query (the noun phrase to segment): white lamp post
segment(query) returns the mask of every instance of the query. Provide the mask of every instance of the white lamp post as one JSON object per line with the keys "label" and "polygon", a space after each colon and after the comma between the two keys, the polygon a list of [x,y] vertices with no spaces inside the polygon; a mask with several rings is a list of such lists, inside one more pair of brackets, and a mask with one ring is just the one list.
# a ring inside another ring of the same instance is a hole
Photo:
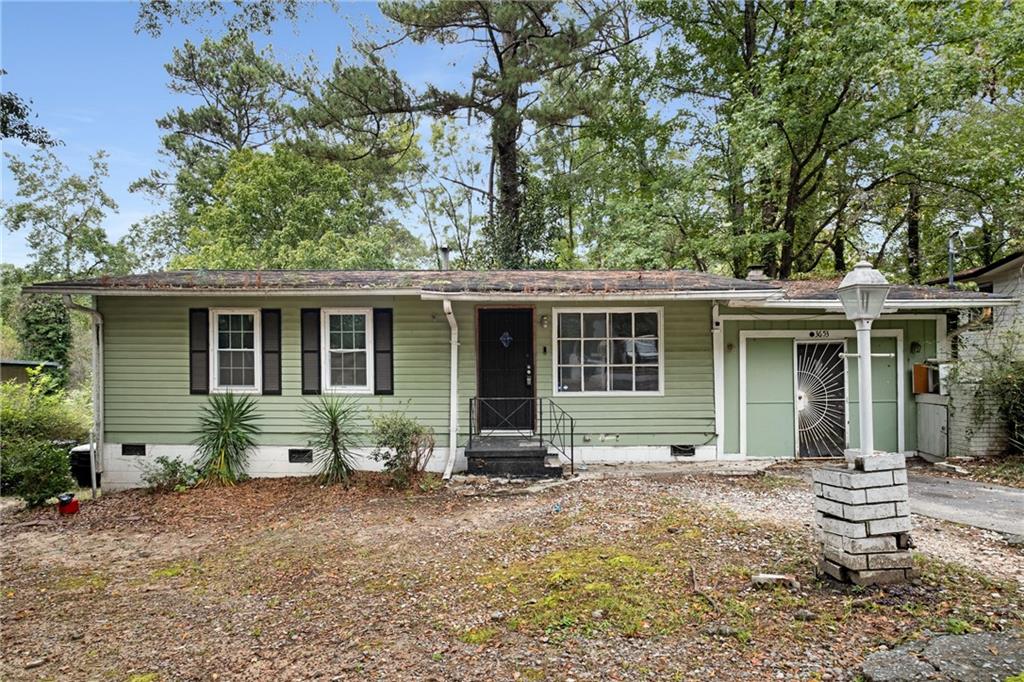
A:
{"label": "white lamp post", "polygon": [[[874,453],[873,434],[871,356],[871,340],[870,333],[872,322],[880,316],[886,298],[891,287],[883,275],[865,261],[860,261],[844,278],[836,291],[848,318],[855,322],[858,346],[858,371],[860,446],[862,455],[867,456]],[[852,466],[852,458],[848,456],[848,460]]]}

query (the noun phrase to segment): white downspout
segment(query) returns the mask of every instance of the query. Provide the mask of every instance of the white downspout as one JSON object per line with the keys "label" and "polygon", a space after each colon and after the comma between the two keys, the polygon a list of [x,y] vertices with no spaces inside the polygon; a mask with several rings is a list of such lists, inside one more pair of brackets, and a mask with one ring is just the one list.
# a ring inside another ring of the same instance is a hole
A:
{"label": "white downspout", "polygon": [[458,346],[459,342],[458,325],[452,309],[451,300],[446,298],[442,300],[444,313],[450,327],[450,374],[449,441],[447,457],[443,478],[447,480],[451,478],[456,458],[458,435],[458,412],[459,408],[458,389]]}
{"label": "white downspout", "polygon": [[90,470],[92,498],[95,499],[97,495],[97,461],[102,456],[104,439],[103,402],[103,315],[96,309],[81,305],[74,302],[70,294],[63,294],[63,303],[68,309],[84,312],[90,315],[92,322],[92,398],[94,415],[92,432],[90,440]]}

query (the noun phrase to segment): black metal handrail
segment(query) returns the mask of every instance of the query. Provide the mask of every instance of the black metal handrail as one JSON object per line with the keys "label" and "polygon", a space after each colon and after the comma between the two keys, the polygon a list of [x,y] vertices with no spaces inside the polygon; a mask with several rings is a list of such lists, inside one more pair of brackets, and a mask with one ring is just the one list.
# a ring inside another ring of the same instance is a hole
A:
{"label": "black metal handrail", "polygon": [[[507,397],[495,398],[471,397],[469,401],[468,447],[472,447],[474,436],[478,437],[490,432],[512,433],[526,439],[536,439],[540,446],[553,448],[562,459],[566,459],[570,466],[570,473],[574,475],[574,458],[575,420],[570,414],[550,398],[536,397],[512,398]],[[534,428],[519,426],[513,418],[522,415],[527,406],[532,413]],[[484,429],[482,423],[484,414],[495,418],[496,424]],[[519,403],[509,411],[498,407],[504,407],[510,403]]]}

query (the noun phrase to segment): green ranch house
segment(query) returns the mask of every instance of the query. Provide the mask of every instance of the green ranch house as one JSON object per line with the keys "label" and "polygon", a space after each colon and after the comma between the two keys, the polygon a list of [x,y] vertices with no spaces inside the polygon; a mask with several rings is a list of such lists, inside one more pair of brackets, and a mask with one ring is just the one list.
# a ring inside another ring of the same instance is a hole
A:
{"label": "green ranch house", "polygon": [[[182,271],[37,284],[29,293],[63,294],[67,305],[91,314],[95,330],[95,443],[104,487],[121,488],[139,484],[139,462],[161,455],[191,457],[198,415],[210,392],[238,392],[259,395],[262,435],[248,472],[255,477],[313,474],[307,451],[306,407],[322,393],[348,394],[362,406],[364,434],[374,413],[402,410],[433,429],[437,442],[430,470],[547,474],[592,463],[841,456],[846,448],[857,446],[855,337],[835,294],[837,281],[769,281],[756,270],[745,280],[687,271]],[[874,424],[876,448],[915,454],[919,443],[918,396],[912,390],[912,368],[948,359],[961,313],[1015,301],[981,293],[896,285],[873,331]],[[73,302],[90,295],[93,308]]]}

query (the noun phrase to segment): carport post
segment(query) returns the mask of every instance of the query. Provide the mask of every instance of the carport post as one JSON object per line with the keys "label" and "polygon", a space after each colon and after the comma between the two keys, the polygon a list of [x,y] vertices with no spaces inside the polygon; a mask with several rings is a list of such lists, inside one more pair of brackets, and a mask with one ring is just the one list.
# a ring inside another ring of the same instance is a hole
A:
{"label": "carport post", "polygon": [[[874,452],[873,435],[873,392],[871,370],[871,330],[872,320],[855,320],[858,349],[858,387],[860,448],[862,456],[869,456]],[[853,469],[853,454],[847,451],[847,462],[849,467]]]}

